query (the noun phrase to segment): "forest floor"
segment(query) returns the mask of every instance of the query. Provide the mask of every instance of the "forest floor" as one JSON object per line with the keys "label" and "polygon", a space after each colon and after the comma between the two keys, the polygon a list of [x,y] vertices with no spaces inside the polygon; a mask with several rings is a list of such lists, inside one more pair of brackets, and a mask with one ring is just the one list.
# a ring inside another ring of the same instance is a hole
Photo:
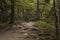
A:
{"label": "forest floor", "polygon": [[[17,23],[12,25],[13,28],[12,29],[1,34],[0,35],[0,40],[49,40],[54,39],[55,35],[54,29],[52,30],[47,28],[43,28],[43,27],[36,24],[36,22],[25,22],[21,23]],[[40,27],[40,28],[39,29],[39,27]]]}

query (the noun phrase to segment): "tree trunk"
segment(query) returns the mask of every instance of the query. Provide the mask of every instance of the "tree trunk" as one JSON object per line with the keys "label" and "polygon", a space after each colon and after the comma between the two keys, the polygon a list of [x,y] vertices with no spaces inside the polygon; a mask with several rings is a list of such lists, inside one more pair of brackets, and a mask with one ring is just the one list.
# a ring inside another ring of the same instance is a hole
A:
{"label": "tree trunk", "polygon": [[1,10],[0,17],[0,21],[3,22],[3,14],[4,10],[3,7],[4,3],[2,2],[5,0],[1,0]]}
{"label": "tree trunk", "polygon": [[11,16],[10,23],[11,25],[14,21],[14,4],[15,0],[11,0]]}
{"label": "tree trunk", "polygon": [[39,4],[39,0],[37,0],[37,20],[40,20],[40,13]]}
{"label": "tree trunk", "polygon": [[54,10],[54,12],[55,22],[56,34],[56,38],[58,38],[58,31],[59,33],[58,24],[58,18],[56,12],[56,2],[57,1],[53,0]]}
{"label": "tree trunk", "polygon": [[57,26],[60,26],[60,0],[57,0],[57,4],[58,12],[58,19],[59,25]]}

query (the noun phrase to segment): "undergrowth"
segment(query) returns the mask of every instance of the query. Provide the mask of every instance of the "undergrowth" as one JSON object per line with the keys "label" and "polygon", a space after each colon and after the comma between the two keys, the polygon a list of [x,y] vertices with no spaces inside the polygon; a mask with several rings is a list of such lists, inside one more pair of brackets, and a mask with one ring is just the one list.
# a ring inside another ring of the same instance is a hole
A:
{"label": "undergrowth", "polygon": [[51,28],[55,28],[54,25],[52,25],[48,23],[47,23],[44,21],[37,21],[37,24],[43,27]]}

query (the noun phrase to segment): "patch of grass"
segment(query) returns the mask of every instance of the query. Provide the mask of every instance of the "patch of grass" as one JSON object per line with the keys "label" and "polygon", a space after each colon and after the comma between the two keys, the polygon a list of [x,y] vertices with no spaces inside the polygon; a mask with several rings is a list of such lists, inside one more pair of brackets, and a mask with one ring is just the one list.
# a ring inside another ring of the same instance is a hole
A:
{"label": "patch of grass", "polygon": [[8,26],[10,24],[7,22],[5,23],[0,23],[0,26]]}
{"label": "patch of grass", "polygon": [[23,20],[15,20],[14,23],[18,23],[25,22]]}
{"label": "patch of grass", "polygon": [[55,40],[60,40],[59,36],[58,38],[52,39]]}
{"label": "patch of grass", "polygon": [[5,30],[11,27],[9,25],[11,24],[8,23],[0,23],[0,32],[1,30]]}
{"label": "patch of grass", "polygon": [[56,28],[54,26],[44,21],[37,21],[37,24],[43,27],[52,28]]}

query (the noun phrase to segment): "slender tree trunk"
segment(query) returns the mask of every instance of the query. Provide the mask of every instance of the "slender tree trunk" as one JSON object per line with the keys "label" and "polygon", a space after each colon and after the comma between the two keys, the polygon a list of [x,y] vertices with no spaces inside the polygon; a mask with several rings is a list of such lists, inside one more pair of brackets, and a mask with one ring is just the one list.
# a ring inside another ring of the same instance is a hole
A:
{"label": "slender tree trunk", "polygon": [[56,38],[58,38],[58,31],[59,33],[58,24],[58,18],[56,12],[56,2],[57,1],[53,0],[54,9],[54,13],[55,17],[54,15],[55,19],[55,23],[56,33]]}
{"label": "slender tree trunk", "polygon": [[1,0],[0,5],[1,3],[0,10],[1,10],[0,15],[0,22],[2,22],[1,18],[2,20],[2,0]]}
{"label": "slender tree trunk", "polygon": [[11,16],[10,23],[11,25],[14,21],[14,4],[15,0],[11,0]]}
{"label": "slender tree trunk", "polygon": [[24,15],[24,9],[22,8],[21,18],[23,22],[25,18]]}
{"label": "slender tree trunk", "polygon": [[3,20],[3,8],[2,8],[4,4],[3,5],[3,0],[1,0],[1,8],[0,19],[1,23]]}
{"label": "slender tree trunk", "polygon": [[[60,0],[57,0],[57,4],[58,12],[58,18],[59,22],[58,20],[59,24],[60,24]],[[59,25],[59,26],[60,26],[60,25]]]}
{"label": "slender tree trunk", "polygon": [[39,0],[37,0],[37,20],[40,20],[40,13],[39,4]]}

